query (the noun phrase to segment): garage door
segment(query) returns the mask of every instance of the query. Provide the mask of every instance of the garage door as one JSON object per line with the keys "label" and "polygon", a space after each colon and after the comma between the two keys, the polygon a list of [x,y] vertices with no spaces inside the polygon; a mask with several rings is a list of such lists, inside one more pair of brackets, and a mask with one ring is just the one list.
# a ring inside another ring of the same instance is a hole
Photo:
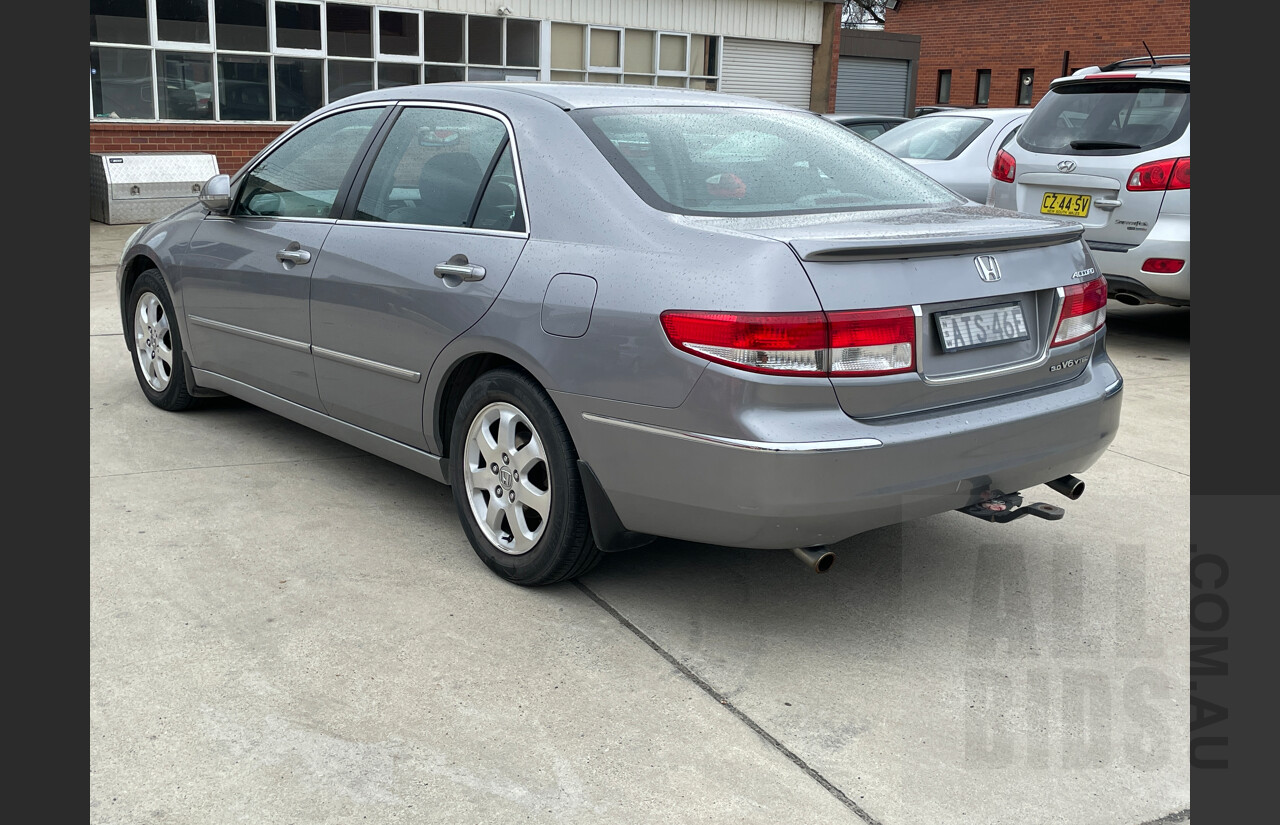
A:
{"label": "garage door", "polygon": [[805,109],[809,109],[813,58],[813,46],[808,44],[725,38],[723,44],[720,90],[728,93],[755,96]]}
{"label": "garage door", "polygon": [[904,60],[841,57],[838,68],[835,113],[860,113],[902,116],[907,115],[907,95],[909,72],[909,62]]}

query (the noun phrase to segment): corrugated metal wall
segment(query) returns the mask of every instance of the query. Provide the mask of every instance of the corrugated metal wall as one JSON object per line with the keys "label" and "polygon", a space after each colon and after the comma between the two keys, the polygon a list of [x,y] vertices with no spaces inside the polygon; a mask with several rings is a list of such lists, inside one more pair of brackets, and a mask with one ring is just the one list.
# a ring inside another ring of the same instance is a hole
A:
{"label": "corrugated metal wall", "polygon": [[908,61],[867,58],[841,57],[839,62],[836,95],[835,113],[861,113],[903,116],[907,114],[907,93],[909,81],[909,65]]}
{"label": "corrugated metal wall", "polygon": [[807,109],[810,103],[813,57],[813,47],[809,45],[738,39],[725,37],[723,41],[720,84],[719,90],[728,93],[754,96]]}

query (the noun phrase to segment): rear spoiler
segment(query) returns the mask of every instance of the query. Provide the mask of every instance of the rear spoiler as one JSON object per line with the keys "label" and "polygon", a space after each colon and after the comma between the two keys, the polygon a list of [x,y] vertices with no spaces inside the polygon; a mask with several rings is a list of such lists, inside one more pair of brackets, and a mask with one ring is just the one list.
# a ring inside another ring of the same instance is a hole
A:
{"label": "rear spoiler", "polygon": [[907,235],[889,235],[868,239],[792,239],[788,243],[802,261],[825,262],[911,258],[926,256],[946,256],[970,253],[986,253],[1076,242],[1082,239],[1084,226],[1049,227],[1012,236],[1007,233],[959,235],[953,233],[934,237],[922,237]]}

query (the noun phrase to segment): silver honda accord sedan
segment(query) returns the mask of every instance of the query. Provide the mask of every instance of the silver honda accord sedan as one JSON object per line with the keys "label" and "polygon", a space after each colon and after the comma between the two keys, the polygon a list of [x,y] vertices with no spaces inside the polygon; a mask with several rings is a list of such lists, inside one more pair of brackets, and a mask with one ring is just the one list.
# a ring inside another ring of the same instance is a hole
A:
{"label": "silver honda accord sedan", "polygon": [[579,576],[608,554],[664,537],[714,545],[791,550],[818,571],[830,564],[829,545],[871,529],[956,509],[998,524],[1026,515],[1054,521],[1064,510],[1048,503],[1023,503],[1022,489],[1043,484],[1070,499],[1117,432],[1123,382],[1104,347],[1106,287],[1074,221],[989,208],[965,201],[892,155],[814,113],[724,93],[618,86],[511,82],[436,84],[363,93],[337,101],[296,123],[236,174],[206,181],[198,202],[136,232],[122,254],[117,280],[125,337],[142,391],[157,408],[178,412],[214,395],[231,395],[450,485],[462,527],[476,553],[496,574],[521,585],[543,585]]}

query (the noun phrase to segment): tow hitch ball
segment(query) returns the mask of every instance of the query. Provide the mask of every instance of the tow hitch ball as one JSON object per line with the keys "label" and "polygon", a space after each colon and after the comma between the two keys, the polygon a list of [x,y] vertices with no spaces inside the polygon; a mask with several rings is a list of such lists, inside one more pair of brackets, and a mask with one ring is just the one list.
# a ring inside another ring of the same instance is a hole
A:
{"label": "tow hitch ball", "polygon": [[[994,523],[1006,523],[1025,516],[1034,516],[1048,520],[1060,520],[1066,513],[1061,507],[1039,502],[1023,506],[1023,497],[1017,492],[1005,494],[994,490],[989,497],[973,505],[960,509],[960,512]],[[1073,476],[1065,476],[1046,483],[1050,488],[1073,500],[1080,498],[1084,490],[1084,482]]]}

